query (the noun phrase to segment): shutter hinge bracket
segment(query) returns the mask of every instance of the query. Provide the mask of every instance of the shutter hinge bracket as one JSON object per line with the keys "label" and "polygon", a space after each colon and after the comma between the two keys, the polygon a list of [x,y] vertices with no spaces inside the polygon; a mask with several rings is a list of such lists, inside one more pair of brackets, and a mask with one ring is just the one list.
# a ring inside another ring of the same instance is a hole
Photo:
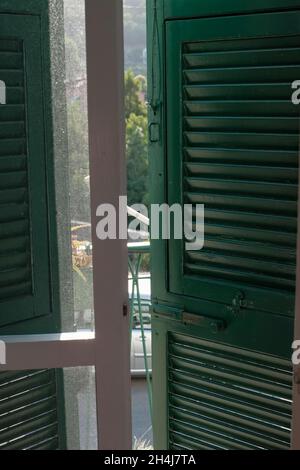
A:
{"label": "shutter hinge bracket", "polygon": [[122,310],[123,316],[124,317],[128,317],[128,305],[129,304],[125,303],[124,302]]}
{"label": "shutter hinge bracket", "polygon": [[160,141],[160,124],[156,122],[151,122],[149,126],[149,139],[150,143],[156,143]]}

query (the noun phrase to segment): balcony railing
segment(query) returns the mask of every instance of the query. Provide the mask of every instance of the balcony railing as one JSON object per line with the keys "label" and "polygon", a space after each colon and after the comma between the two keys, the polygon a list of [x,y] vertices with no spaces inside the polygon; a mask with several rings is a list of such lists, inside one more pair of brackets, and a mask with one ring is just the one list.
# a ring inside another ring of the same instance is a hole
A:
{"label": "balcony railing", "polygon": [[[130,336],[132,349],[131,356],[133,360],[135,352],[133,346],[138,347],[139,365],[139,370],[136,371],[133,363],[132,373],[138,373],[146,376],[148,393],[150,415],[152,416],[152,387],[151,383],[152,365],[151,336],[151,291],[150,266],[150,242],[144,242],[128,243],[128,269],[129,277],[128,281],[130,314]],[[78,241],[77,236],[78,232],[84,229],[90,229],[90,223],[72,221],[72,250],[74,281],[74,288],[75,298],[74,297],[75,308],[74,328],[77,330],[94,330],[93,295],[92,250],[89,233],[86,234],[87,241]],[[147,226],[150,221],[128,207],[128,214],[135,217]],[[134,345],[134,339],[138,338],[138,342]]]}
{"label": "balcony railing", "polygon": [[140,334],[139,336],[142,344],[142,350],[144,367],[147,383],[150,415],[152,419],[152,392],[151,375],[152,371],[151,342],[151,328],[151,300],[150,255],[150,242],[139,242],[137,243],[128,243],[128,250],[129,286],[130,316],[130,331],[131,345],[133,345],[132,336],[134,330],[138,330]]}

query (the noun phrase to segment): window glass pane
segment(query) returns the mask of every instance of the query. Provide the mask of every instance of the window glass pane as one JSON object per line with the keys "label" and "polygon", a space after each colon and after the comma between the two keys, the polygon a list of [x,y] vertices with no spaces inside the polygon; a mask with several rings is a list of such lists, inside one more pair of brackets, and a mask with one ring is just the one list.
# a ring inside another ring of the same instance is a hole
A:
{"label": "window glass pane", "polygon": [[[147,103],[147,61],[146,38],[146,0],[124,0],[125,77],[125,107],[126,129],[126,145],[128,205],[144,203],[147,207],[150,203],[149,188],[148,134]],[[151,334],[151,317],[150,312],[151,294],[150,265],[150,246],[148,233],[139,234],[140,238],[137,244],[133,230],[129,229],[129,238],[136,243],[129,243],[129,295],[132,319],[131,367],[132,375],[132,412],[134,449],[147,448],[152,445],[152,427],[150,414],[149,397],[151,393],[151,371],[152,367]],[[147,365],[145,361],[145,354],[147,358]],[[149,373],[147,381],[147,368]]]}
{"label": "window glass pane", "polygon": [[[85,33],[85,0],[64,0],[64,6],[66,77],[67,120],[70,202],[70,218],[69,223],[71,232],[72,269],[74,304],[74,312],[72,320],[72,329],[77,330],[94,330],[93,293],[92,247],[90,221],[91,219],[90,204],[89,166],[87,99],[86,47]],[[70,330],[71,324],[65,326]]]}
{"label": "window glass pane", "polygon": [[95,367],[79,367],[64,369],[63,373],[64,379],[64,385],[66,420],[66,426],[67,444],[68,450],[97,450],[97,423],[95,385]]}

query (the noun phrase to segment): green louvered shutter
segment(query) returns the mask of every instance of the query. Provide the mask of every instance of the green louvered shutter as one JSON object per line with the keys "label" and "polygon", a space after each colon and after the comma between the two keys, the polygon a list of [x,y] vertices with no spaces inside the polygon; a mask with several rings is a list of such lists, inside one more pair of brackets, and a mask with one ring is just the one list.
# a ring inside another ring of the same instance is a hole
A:
{"label": "green louvered shutter", "polygon": [[58,411],[58,381],[62,380],[55,371],[39,370],[41,371],[29,371],[17,373],[0,373],[0,450],[57,450],[63,447],[63,440],[59,423],[61,416]]}
{"label": "green louvered shutter", "polygon": [[[0,67],[1,79],[5,82],[7,90],[7,104],[0,107],[1,130],[0,165],[0,240],[0,293],[1,303],[0,326],[51,313],[51,296],[47,206],[48,205],[46,180],[47,160],[44,135],[44,118],[42,74],[42,55],[39,17],[0,15]],[[10,36],[17,39],[5,39]]]}
{"label": "green louvered shutter", "polygon": [[[59,307],[57,250],[53,170],[54,161],[51,125],[50,66],[48,1],[28,2],[19,2],[0,5],[0,79],[6,84],[6,104],[0,104],[0,335],[15,334],[54,333],[59,331]],[[62,378],[61,371],[0,372],[0,450],[43,449],[57,449],[65,447]],[[13,14],[1,11],[1,7],[13,10]]]}
{"label": "green louvered shutter", "polygon": [[291,423],[292,371],[290,356],[293,332],[297,221],[299,128],[299,108],[291,103],[292,82],[300,77],[300,12],[294,11],[249,14],[250,4],[239,8],[231,2],[218,2],[218,18],[215,12],[217,2],[212,2],[210,16],[208,3],[186,7],[183,1],[151,1],[149,46],[154,49],[150,53],[151,131],[156,123],[162,129],[161,136],[154,139],[150,147],[154,186],[152,201],[158,203],[205,204],[205,245],[202,251],[186,252],[184,240],[152,241],[153,317],[154,429],[156,446],[177,449],[283,449],[289,447]]}
{"label": "green louvered shutter", "polygon": [[[168,141],[169,185],[169,202],[205,204],[205,248],[198,252],[184,252],[181,242],[170,244],[170,291],[214,300],[217,285],[220,298],[224,303],[231,303],[240,288],[249,307],[285,314],[294,314],[295,260],[297,217],[298,148],[299,110],[291,101],[291,84],[300,74],[299,48],[300,44],[300,14],[286,13],[284,20],[277,12],[266,17],[255,15],[242,18],[169,22],[166,28],[168,57],[167,62]],[[291,35],[283,36],[288,24]],[[265,33],[272,37],[260,38]]]}

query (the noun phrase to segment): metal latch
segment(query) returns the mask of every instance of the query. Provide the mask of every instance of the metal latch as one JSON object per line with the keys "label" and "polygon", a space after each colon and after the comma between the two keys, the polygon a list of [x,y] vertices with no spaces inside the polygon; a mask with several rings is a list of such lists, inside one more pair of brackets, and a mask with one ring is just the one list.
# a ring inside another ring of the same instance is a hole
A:
{"label": "metal latch", "polygon": [[212,333],[217,333],[225,330],[227,326],[227,322],[223,319],[215,318],[207,316],[199,315],[192,314],[187,312],[183,312],[182,315],[182,322],[186,325],[205,327],[209,329]]}
{"label": "metal latch", "polygon": [[153,304],[153,314],[159,317],[178,321],[188,326],[195,326],[209,329],[213,333],[218,333],[224,331],[228,325],[226,320],[221,318],[217,318],[200,314],[196,314],[184,311],[184,307],[167,305]]}

